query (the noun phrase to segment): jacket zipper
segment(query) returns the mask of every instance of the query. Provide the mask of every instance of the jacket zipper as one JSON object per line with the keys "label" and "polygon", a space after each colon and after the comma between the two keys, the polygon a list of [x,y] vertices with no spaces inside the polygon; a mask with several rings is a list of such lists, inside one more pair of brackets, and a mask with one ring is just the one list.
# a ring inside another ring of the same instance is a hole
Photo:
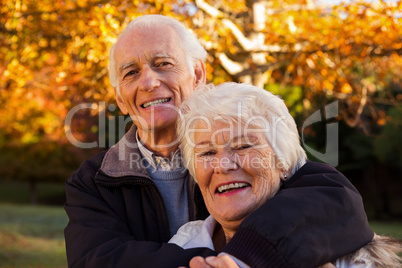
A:
{"label": "jacket zipper", "polygon": [[119,187],[125,185],[146,185],[153,186],[153,188],[156,192],[160,199],[161,200],[164,211],[164,218],[168,225],[168,233],[169,239],[172,235],[171,233],[170,235],[169,221],[167,215],[166,205],[161,193],[160,192],[158,188],[154,182],[146,177],[143,177],[146,179],[137,179],[134,181],[131,179],[121,179],[120,178],[118,182],[111,182],[99,181],[99,179],[96,183],[103,186],[108,187]]}

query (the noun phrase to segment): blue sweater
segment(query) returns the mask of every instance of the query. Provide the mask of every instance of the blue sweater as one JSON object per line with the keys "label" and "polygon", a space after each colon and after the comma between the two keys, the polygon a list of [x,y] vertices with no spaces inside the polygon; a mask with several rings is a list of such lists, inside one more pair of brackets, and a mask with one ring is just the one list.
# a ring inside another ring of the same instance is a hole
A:
{"label": "blue sweater", "polygon": [[161,171],[154,169],[151,165],[147,165],[147,170],[153,180],[157,186],[163,198],[167,213],[169,222],[169,227],[172,237],[181,226],[189,221],[188,200],[187,195],[186,184],[186,179],[188,172],[183,166],[183,168],[171,171]]}

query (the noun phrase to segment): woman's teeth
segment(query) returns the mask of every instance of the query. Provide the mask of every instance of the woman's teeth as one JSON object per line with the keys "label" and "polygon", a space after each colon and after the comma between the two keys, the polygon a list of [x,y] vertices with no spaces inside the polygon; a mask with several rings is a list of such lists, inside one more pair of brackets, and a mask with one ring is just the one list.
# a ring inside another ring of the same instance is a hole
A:
{"label": "woman's teeth", "polygon": [[228,184],[219,186],[217,190],[219,194],[227,191],[234,190],[241,188],[247,187],[250,184],[246,183],[232,183]]}

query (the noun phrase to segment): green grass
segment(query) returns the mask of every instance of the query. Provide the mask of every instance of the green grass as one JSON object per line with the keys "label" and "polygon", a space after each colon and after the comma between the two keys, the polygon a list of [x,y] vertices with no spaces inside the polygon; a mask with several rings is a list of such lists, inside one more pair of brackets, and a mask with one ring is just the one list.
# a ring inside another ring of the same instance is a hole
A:
{"label": "green grass", "polygon": [[[68,221],[66,214],[61,206],[51,206],[27,205],[28,199],[28,187],[26,184],[17,182],[9,182],[5,183],[0,181],[0,268],[58,268],[67,267],[63,231]],[[402,240],[402,222],[387,222],[373,221],[369,223],[377,234],[390,236]],[[62,194],[64,190],[62,184],[43,184],[38,184],[38,200],[44,199]]]}
{"label": "green grass", "polygon": [[17,268],[22,267],[27,268],[31,267],[40,268],[52,268],[67,267],[65,251],[63,231],[68,221],[67,217],[62,207],[57,207],[37,206],[0,203],[0,268],[10,267]]}
{"label": "green grass", "polygon": [[395,222],[397,221],[389,222],[372,221],[371,220],[370,225],[375,232],[379,235],[390,236],[400,240],[402,240],[402,222]]}

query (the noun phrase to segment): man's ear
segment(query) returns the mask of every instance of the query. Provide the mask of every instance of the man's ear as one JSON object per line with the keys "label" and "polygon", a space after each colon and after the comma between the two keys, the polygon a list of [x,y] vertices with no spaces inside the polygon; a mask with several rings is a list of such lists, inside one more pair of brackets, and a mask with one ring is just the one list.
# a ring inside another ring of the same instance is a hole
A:
{"label": "man's ear", "polygon": [[195,77],[195,86],[202,85],[204,85],[206,82],[206,70],[204,62],[201,60],[197,60],[197,61],[194,67]]}
{"label": "man's ear", "polygon": [[128,114],[128,110],[118,91],[115,87],[114,89],[114,92],[116,101],[120,109],[124,115],[127,115]]}

